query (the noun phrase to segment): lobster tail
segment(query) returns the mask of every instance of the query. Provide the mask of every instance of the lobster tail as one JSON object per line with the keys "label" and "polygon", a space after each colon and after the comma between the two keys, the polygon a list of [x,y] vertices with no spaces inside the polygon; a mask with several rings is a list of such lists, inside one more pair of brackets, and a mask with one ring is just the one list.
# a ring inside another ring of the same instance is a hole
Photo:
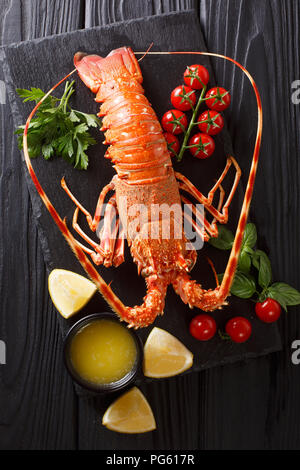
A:
{"label": "lobster tail", "polygon": [[74,57],[74,64],[82,81],[84,82],[86,86],[92,90],[92,92],[97,93],[100,85],[99,76],[99,70],[101,70],[101,65],[100,65],[103,60],[103,58],[97,55],[92,55],[88,56],[88,55],[82,52],[77,52]]}
{"label": "lobster tail", "polygon": [[74,63],[81,79],[96,95],[95,101],[103,103],[98,115],[103,117],[101,130],[105,131],[105,144],[111,144],[107,151],[105,156],[113,162],[119,178],[129,184],[149,184],[167,179],[173,175],[170,156],[163,133],[155,112],[145,96],[141,84],[143,79],[137,59],[131,49],[126,46],[112,51],[105,58],[95,55],[86,55],[80,52],[74,55]]}
{"label": "lobster tail", "polygon": [[88,55],[81,52],[77,52],[74,57],[74,64],[81,79],[93,93],[97,93],[102,85],[107,89],[103,99],[106,97],[109,90],[115,92],[115,88],[116,84],[111,83],[118,78],[127,79],[135,79],[138,83],[142,83],[143,80],[141,70],[133,52],[130,48],[124,47],[112,51],[106,58],[96,55]]}

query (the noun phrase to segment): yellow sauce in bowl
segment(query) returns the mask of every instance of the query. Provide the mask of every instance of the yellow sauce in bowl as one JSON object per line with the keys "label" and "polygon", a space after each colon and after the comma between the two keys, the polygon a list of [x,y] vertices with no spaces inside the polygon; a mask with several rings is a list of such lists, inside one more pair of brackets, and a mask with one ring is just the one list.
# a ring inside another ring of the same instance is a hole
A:
{"label": "yellow sauce in bowl", "polygon": [[126,376],[134,367],[137,356],[137,346],[132,336],[127,328],[115,321],[108,319],[95,319],[81,328],[74,336],[71,341],[69,352],[71,364],[75,372],[83,379],[91,384],[102,385],[116,382]]}

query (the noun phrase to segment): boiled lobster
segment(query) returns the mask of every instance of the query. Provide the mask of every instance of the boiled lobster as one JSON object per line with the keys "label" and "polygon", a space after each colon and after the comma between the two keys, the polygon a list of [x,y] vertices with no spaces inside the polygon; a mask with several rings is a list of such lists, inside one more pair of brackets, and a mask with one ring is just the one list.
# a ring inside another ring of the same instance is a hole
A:
{"label": "boiled lobster", "polygon": [[[163,313],[167,287],[171,284],[184,302],[205,311],[212,311],[223,306],[226,302],[235,273],[252,195],[258,160],[262,127],[262,113],[260,99],[256,85],[248,72],[232,59],[209,53],[197,53],[226,58],[235,63],[246,73],[252,84],[256,95],[258,107],[258,127],[253,159],[243,205],[232,249],[221,285],[212,290],[205,290],[188,275],[196,261],[196,252],[188,243],[183,230],[181,237],[174,236],[175,230],[183,225],[182,212],[172,214],[169,221],[160,216],[154,220],[146,219],[136,231],[124,230],[130,222],[129,209],[134,205],[164,204],[170,207],[175,205],[181,207],[182,202],[190,202],[181,192],[188,194],[204,206],[214,219],[210,223],[204,215],[202,232],[204,241],[218,234],[216,222],[225,224],[228,219],[228,209],[238,184],[241,172],[237,163],[233,157],[228,157],[224,170],[206,198],[183,174],[174,171],[163,133],[155,113],[144,94],[140,67],[133,51],[126,46],[113,51],[105,58],[95,55],[76,54],[74,59],[75,67],[84,83],[96,94],[96,101],[102,103],[99,115],[103,116],[102,128],[105,132],[105,143],[110,145],[105,155],[113,162],[116,174],[100,193],[94,217],[80,203],[72,193],[63,178],[61,184],[76,205],[72,226],[91,247],[87,247],[75,239],[45,194],[34,172],[28,155],[27,132],[30,121],[41,102],[34,108],[27,121],[24,133],[24,147],[25,159],[35,185],[46,206],[87,273],[95,283],[106,300],[115,312],[132,327],[145,327],[152,323],[156,316]],[[126,235],[132,256],[138,267],[138,271],[146,278],[147,292],[142,305],[133,307],[125,306],[106,283],[84,253],[89,254],[96,265],[119,266],[124,260],[124,241]],[[78,225],[78,215],[80,211],[85,215],[90,228],[95,233],[101,219],[105,198],[112,193],[106,206],[99,243],[91,239]],[[225,204],[222,182],[232,164],[236,171],[232,188]],[[163,238],[162,232],[166,223],[171,225],[171,237]],[[221,191],[217,208],[212,205],[216,191]],[[46,94],[45,99],[61,81]]]}

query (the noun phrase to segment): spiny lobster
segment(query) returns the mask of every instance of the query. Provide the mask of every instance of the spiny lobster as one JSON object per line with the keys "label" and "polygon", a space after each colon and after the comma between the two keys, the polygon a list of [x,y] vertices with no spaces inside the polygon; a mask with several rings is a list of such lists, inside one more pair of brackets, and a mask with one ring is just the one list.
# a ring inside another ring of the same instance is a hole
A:
{"label": "spiny lobster", "polygon": [[[75,239],[45,194],[34,172],[28,155],[27,134],[29,123],[39,106],[55,88],[74,72],[69,74],[52,88],[35,107],[26,121],[23,141],[25,160],[34,183],[42,199],[54,220],[85,270],[113,310],[132,327],[145,327],[152,323],[157,315],[163,313],[167,287],[170,283],[184,302],[206,311],[212,311],[225,305],[233,280],[238,260],[252,196],[258,161],[262,129],[262,114],[261,101],[255,82],[247,70],[233,59],[217,54],[202,52],[168,52],[164,54],[198,54],[219,57],[233,62],[247,75],[255,92],[258,109],[257,133],[252,163],[242,208],[232,249],[221,284],[214,289],[205,290],[195,281],[190,279],[189,272],[197,261],[195,249],[187,249],[187,242],[184,233],[180,239],[173,237],[166,239],[161,236],[164,220],[146,221],[134,235],[127,233],[127,238],[133,258],[146,280],[147,292],[142,305],[133,307],[125,306],[104,280],[86,255],[90,255],[94,263],[118,266],[124,261],[124,228],[127,224],[120,201],[126,195],[127,210],[133,204],[166,204],[170,206],[190,201],[180,193],[180,189],[205,206],[214,219],[210,223],[204,216],[204,241],[218,234],[216,222],[225,224],[228,219],[228,209],[238,184],[241,173],[238,165],[233,157],[228,157],[224,170],[206,198],[183,174],[174,171],[161,127],[154,111],[144,94],[140,67],[133,51],[126,46],[112,51],[106,58],[95,55],[75,54],[74,63],[81,79],[96,95],[96,102],[102,102],[99,115],[103,116],[102,127],[105,131],[105,144],[111,144],[105,156],[112,160],[117,173],[112,180],[100,193],[94,217],[78,202],[63,179],[61,184],[76,205],[72,226],[93,248],[87,247]],[[82,231],[78,223],[79,210],[85,215],[90,228],[95,233],[99,223],[105,198],[109,192],[113,192],[104,214],[104,223],[98,244]],[[224,192],[221,184],[232,164],[236,171],[235,178],[229,196],[224,204]],[[151,229],[154,223],[159,234],[158,238],[144,237],[143,232]],[[218,189],[220,193],[218,208],[213,207],[213,198]],[[112,208],[117,210],[118,217],[112,226]],[[184,220],[172,220],[173,230],[177,223],[182,224]]]}

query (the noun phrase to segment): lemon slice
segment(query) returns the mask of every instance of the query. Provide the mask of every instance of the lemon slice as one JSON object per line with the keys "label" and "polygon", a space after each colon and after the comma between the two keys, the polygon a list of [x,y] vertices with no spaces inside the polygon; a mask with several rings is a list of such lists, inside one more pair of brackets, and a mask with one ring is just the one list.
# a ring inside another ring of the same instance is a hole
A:
{"label": "lemon slice", "polygon": [[177,375],[190,368],[193,363],[193,355],[176,337],[164,330],[154,326],[148,337],[144,347],[144,354],[143,371],[145,376],[155,378],[163,378]]}
{"label": "lemon slice", "polygon": [[142,393],[137,387],[134,387],[125,393],[110,405],[103,416],[102,423],[105,426],[110,430],[122,433],[144,433],[156,429],[156,423],[150,406],[144,395]]}
{"label": "lemon slice", "polygon": [[48,280],[48,287],[51,298],[56,308],[64,318],[69,318],[81,309],[87,303],[97,290],[96,286],[88,279],[74,272],[61,269],[54,269],[50,274]]}

